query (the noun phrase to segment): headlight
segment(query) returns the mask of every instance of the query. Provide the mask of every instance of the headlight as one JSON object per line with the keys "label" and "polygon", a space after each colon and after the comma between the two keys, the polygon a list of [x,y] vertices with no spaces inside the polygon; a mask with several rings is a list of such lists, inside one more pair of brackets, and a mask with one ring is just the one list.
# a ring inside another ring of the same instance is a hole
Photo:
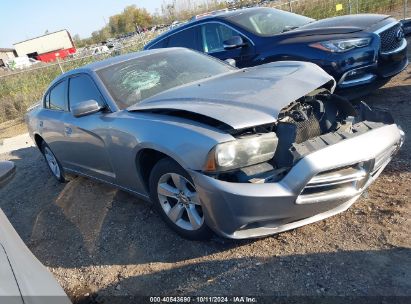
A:
{"label": "headlight", "polygon": [[267,133],[253,136],[249,136],[216,145],[209,153],[205,167],[205,171],[212,172],[229,170],[243,167],[267,161],[273,158],[277,145],[278,139],[274,133]]}
{"label": "headlight", "polygon": [[325,51],[332,52],[345,52],[353,49],[356,48],[364,47],[369,45],[371,41],[371,38],[354,38],[356,39],[337,40],[327,41],[310,44],[311,47],[317,48]]}

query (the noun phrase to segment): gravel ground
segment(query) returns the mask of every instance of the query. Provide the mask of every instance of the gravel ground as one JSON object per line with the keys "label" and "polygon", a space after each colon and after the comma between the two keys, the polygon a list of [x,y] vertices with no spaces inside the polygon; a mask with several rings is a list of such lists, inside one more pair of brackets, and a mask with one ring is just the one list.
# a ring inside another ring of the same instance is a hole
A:
{"label": "gravel ground", "polygon": [[[411,188],[411,143],[407,139],[403,148],[365,195],[347,211],[331,218],[281,234],[256,240],[236,241],[215,238],[208,242],[193,242],[182,239],[168,229],[149,204],[123,192],[102,184],[79,177],[66,184],[58,184],[51,175],[38,151],[33,147],[27,147],[0,155],[0,159],[15,160],[18,172],[13,181],[0,191],[0,205],[22,238],[40,261],[48,267],[74,302],[103,301],[117,295],[241,295],[329,296],[411,296],[411,240],[410,236]],[[411,67],[365,100],[371,104],[389,108],[397,121],[407,134],[411,134]]]}

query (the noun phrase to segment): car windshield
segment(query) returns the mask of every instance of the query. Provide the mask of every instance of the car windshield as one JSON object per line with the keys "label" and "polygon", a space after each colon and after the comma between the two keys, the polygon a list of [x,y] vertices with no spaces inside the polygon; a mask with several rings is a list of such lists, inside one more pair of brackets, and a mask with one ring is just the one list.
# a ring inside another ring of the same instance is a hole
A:
{"label": "car windshield", "polygon": [[280,10],[268,8],[260,8],[258,9],[254,9],[239,11],[239,13],[226,17],[226,19],[239,26],[259,36],[270,36],[294,29],[314,21],[314,19]]}
{"label": "car windshield", "polygon": [[172,88],[213,76],[235,70],[236,68],[218,60],[196,52],[184,49],[176,49],[158,53],[150,54],[115,64],[100,70],[97,73],[121,110],[126,108],[154,95]]}

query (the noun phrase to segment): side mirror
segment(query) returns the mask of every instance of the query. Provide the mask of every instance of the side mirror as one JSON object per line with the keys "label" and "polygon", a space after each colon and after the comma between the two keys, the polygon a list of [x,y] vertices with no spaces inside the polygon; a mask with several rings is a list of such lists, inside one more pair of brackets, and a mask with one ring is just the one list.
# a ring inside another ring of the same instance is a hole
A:
{"label": "side mirror", "polygon": [[246,46],[246,42],[245,44],[241,36],[233,36],[229,39],[224,41],[223,43],[224,49],[228,50],[231,49],[240,48],[244,46]]}
{"label": "side mirror", "polygon": [[233,58],[229,58],[223,61],[225,61],[225,62],[234,67],[236,67],[236,60],[232,59]]}
{"label": "side mirror", "polygon": [[78,117],[79,117],[92,114],[98,112],[102,109],[96,100],[86,100],[88,101],[84,101],[72,106],[71,109],[73,116]]}

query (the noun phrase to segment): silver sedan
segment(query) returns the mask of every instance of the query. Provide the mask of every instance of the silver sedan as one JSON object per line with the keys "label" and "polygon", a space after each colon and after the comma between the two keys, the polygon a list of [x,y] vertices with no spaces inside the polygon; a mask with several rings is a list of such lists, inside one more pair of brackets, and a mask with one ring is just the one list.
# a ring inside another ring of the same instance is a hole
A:
{"label": "silver sedan", "polygon": [[115,57],[88,65],[61,75],[51,83],[40,103],[29,111],[26,118],[31,135],[43,155],[53,175],[61,182],[65,182],[69,174],[82,175],[107,183],[152,202],[169,226],[184,237],[192,239],[207,239],[215,232],[228,238],[248,238],[273,234],[317,221],[346,210],[381,172],[402,144],[404,135],[388,113],[381,110],[374,110],[361,102],[354,105],[333,94],[335,80],[315,64],[300,62],[278,62],[245,69],[237,69],[229,64],[196,52],[179,48],[146,51]]}

